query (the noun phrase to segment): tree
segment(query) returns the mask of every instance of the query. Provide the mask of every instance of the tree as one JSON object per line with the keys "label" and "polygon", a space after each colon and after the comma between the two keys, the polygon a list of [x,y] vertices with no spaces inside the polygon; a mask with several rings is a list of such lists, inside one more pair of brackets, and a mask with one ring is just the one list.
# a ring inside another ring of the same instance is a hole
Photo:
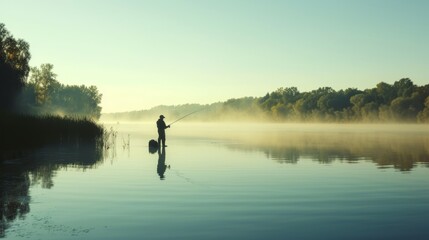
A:
{"label": "tree", "polygon": [[408,78],[403,78],[398,81],[394,82],[393,86],[397,92],[397,96],[400,97],[410,97],[414,90],[414,86],[415,87],[412,81]]}
{"label": "tree", "polygon": [[[101,112],[101,108],[100,106],[102,94],[99,93],[97,87],[93,86],[87,87],[83,85],[79,86],[74,85],[70,86],[61,84],[57,79],[57,75],[53,71],[53,64],[42,64],[40,68],[36,67],[31,68],[31,74],[29,82],[24,89],[23,93],[20,98],[21,105],[24,106],[24,110],[41,115],[45,114],[56,115],[64,115],[78,117],[84,117],[88,118],[99,119]],[[32,97],[34,101],[30,101]]]}
{"label": "tree", "polygon": [[418,114],[418,118],[419,122],[429,122],[429,95],[425,100],[424,104],[425,106],[423,110]]}
{"label": "tree", "polygon": [[391,101],[397,97],[397,90],[392,85],[382,82],[381,82],[376,85],[376,89],[377,93],[381,99],[382,100],[382,104],[388,105]]}
{"label": "tree", "polygon": [[273,116],[276,120],[280,120],[288,118],[290,120],[291,117],[293,117],[293,105],[291,104],[280,104],[280,103],[272,107],[271,111]]}
{"label": "tree", "polygon": [[29,83],[34,84],[35,88],[36,100],[38,104],[48,103],[54,95],[55,90],[59,87],[59,83],[56,79],[56,75],[53,71],[53,64],[41,64],[40,68],[34,67],[31,68],[31,73]]}
{"label": "tree", "polygon": [[406,120],[410,121],[411,120],[415,120],[415,118],[418,112],[414,109],[413,104],[412,98],[408,97],[398,97],[391,102],[391,109],[393,117],[397,120]]}
{"label": "tree", "polygon": [[15,39],[6,28],[4,24],[0,23],[0,109],[8,110],[12,110],[15,99],[23,87],[29,72],[29,61],[31,57],[29,50],[29,44],[21,39]]}

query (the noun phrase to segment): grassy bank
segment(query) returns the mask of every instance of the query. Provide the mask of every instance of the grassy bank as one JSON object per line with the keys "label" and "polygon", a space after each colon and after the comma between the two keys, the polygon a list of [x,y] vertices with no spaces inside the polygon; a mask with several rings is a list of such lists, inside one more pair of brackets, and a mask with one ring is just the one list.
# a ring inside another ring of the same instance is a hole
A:
{"label": "grassy bank", "polygon": [[51,143],[70,143],[77,142],[94,141],[101,138],[104,130],[103,127],[88,119],[80,119],[67,117],[47,116],[40,116],[18,115],[4,113],[0,113],[0,150],[8,150],[21,149],[31,147],[35,147]]}

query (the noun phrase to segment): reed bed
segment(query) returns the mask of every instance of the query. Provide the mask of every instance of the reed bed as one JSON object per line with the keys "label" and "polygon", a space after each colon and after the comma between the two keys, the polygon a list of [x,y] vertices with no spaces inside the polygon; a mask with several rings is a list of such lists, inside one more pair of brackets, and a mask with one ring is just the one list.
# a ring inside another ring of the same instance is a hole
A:
{"label": "reed bed", "polygon": [[0,113],[0,150],[22,149],[23,148],[39,146],[50,143],[72,143],[77,142],[100,141],[103,145],[103,135],[105,131],[103,127],[90,119],[69,117],[49,116],[42,116],[20,115]]}

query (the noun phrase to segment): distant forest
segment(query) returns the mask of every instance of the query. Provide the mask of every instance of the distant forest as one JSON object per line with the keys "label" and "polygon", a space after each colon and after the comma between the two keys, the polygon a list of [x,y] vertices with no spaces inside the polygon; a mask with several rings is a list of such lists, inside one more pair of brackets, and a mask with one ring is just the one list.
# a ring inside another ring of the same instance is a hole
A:
{"label": "distant forest", "polygon": [[16,39],[6,28],[4,24],[0,23],[0,114],[5,113],[14,113],[30,115],[54,115],[92,119],[99,119],[101,111],[100,103],[102,96],[94,85],[89,87],[82,85],[78,86],[61,84],[57,79],[52,64],[43,64],[39,67],[29,67],[29,61],[31,57],[29,46],[27,42],[21,39]]}
{"label": "distant forest", "polygon": [[429,123],[429,84],[422,86],[417,86],[408,78],[403,78],[391,84],[380,82],[374,88],[362,90],[351,88],[337,91],[329,87],[323,87],[307,92],[301,92],[295,87],[280,88],[261,97],[248,97],[238,98],[206,105],[194,104],[189,104],[170,106],[158,106],[148,110],[103,114],[102,119],[106,121],[155,121],[160,114],[165,114],[169,123],[193,111],[200,111],[185,119],[189,121],[226,121],[243,120],[256,121],[263,120],[267,121],[292,122],[381,122]]}

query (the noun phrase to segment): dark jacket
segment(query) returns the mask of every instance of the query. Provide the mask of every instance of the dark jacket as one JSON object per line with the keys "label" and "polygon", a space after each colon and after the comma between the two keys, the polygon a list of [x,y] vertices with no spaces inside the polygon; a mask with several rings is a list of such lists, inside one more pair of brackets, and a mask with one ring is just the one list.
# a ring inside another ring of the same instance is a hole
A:
{"label": "dark jacket", "polygon": [[163,120],[163,119],[160,118],[156,123],[157,123],[158,133],[164,133],[165,135],[165,129],[167,128],[166,124]]}

